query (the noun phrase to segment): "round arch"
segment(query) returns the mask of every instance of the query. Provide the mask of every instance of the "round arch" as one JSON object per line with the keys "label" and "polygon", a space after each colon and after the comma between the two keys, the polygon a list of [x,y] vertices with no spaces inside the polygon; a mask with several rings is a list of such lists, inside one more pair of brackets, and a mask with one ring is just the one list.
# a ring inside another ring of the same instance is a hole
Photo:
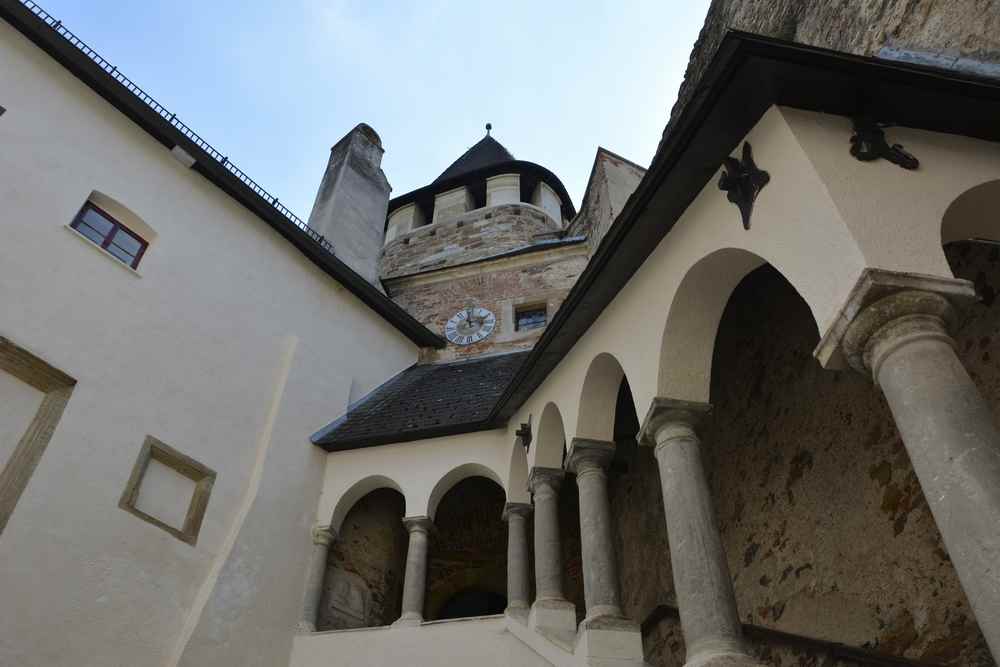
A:
{"label": "round arch", "polygon": [[[659,395],[677,399],[704,402],[709,402],[713,354],[718,327],[727,303],[733,291],[742,279],[753,270],[768,263],[765,259],[750,251],[737,248],[723,248],[710,253],[691,266],[680,283],[671,303],[661,342],[657,387]],[[815,317],[810,303],[810,310],[815,324]],[[799,289],[789,280],[794,289]]]}
{"label": "round arch", "polygon": [[459,482],[466,478],[475,476],[484,477],[496,483],[506,495],[501,477],[492,468],[480,463],[465,463],[454,468],[444,475],[435,485],[428,500],[426,516],[433,519],[436,513],[438,505],[446,493]]}
{"label": "round arch", "polygon": [[610,353],[601,353],[592,360],[585,375],[581,390],[577,423],[575,436],[607,441],[614,441],[615,417],[619,393],[625,374],[620,362]]}
{"label": "round arch", "polygon": [[941,241],[942,245],[957,241],[984,239],[1000,242],[1000,178],[972,187],[961,194],[950,203],[942,218],[941,231]]}
{"label": "round arch", "polygon": [[538,428],[538,433],[535,439],[533,466],[553,468],[561,468],[566,444],[566,434],[561,413],[555,403],[549,402],[543,409]]}
{"label": "round arch", "polygon": [[397,491],[405,500],[406,496],[397,482],[383,475],[371,475],[354,483],[340,498],[335,506],[330,522],[330,527],[334,534],[339,532],[346,516],[357,502],[369,493],[381,488],[388,488]]}

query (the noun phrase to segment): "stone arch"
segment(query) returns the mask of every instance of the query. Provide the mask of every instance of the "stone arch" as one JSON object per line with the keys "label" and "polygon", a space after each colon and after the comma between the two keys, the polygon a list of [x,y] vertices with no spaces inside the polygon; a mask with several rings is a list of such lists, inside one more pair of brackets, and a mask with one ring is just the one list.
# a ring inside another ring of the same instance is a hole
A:
{"label": "stone arch", "polygon": [[507,481],[506,494],[508,502],[519,502],[524,503],[531,502],[527,487],[528,479],[528,467],[527,452],[519,437],[514,443],[511,454]]}
{"label": "stone arch", "polygon": [[601,353],[591,361],[582,384],[576,430],[573,436],[608,441],[614,441],[615,416],[620,389],[626,374],[616,357],[608,353]]}
{"label": "stone arch", "polygon": [[478,476],[486,478],[494,482],[504,491],[504,486],[502,479],[492,468],[480,463],[470,462],[457,466],[444,475],[436,484],[431,492],[425,514],[433,520],[441,500],[449,490],[465,478]]}
{"label": "stone arch", "polygon": [[538,431],[533,448],[535,452],[532,466],[555,468],[561,468],[566,444],[566,434],[561,413],[555,403],[549,402],[544,408],[539,422]]}
{"label": "stone arch", "polygon": [[1000,178],[982,183],[963,192],[951,202],[943,215],[941,229],[941,239],[942,245],[957,241],[978,240],[1000,241]]}
{"label": "stone arch", "polygon": [[395,481],[383,475],[372,475],[354,483],[338,500],[330,521],[330,527],[334,534],[339,532],[345,518],[356,503],[369,493],[381,488],[388,488],[399,492],[403,497],[405,502],[406,495]]}
{"label": "stone arch", "polygon": [[[669,398],[705,402],[709,401],[713,355],[718,327],[730,295],[743,278],[753,270],[769,262],[755,253],[740,248],[723,248],[706,255],[690,267],[679,285],[671,303],[662,339],[659,359],[658,394]],[[810,310],[815,323],[815,315],[810,304]],[[794,283],[785,276],[789,283],[795,287]]]}

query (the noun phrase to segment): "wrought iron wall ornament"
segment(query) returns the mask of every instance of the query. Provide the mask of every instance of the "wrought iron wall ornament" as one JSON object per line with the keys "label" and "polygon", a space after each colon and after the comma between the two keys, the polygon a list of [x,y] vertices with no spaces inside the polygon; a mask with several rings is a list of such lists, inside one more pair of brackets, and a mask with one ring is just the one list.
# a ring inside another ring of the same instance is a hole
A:
{"label": "wrought iron wall ornament", "polygon": [[916,170],[919,166],[919,160],[904,150],[900,144],[889,145],[885,137],[884,128],[891,125],[886,123],[877,123],[869,118],[859,117],[853,119],[854,132],[851,138],[850,154],[860,161],[872,161],[883,158],[907,170]]}
{"label": "wrought iron wall ornament", "polygon": [[526,453],[529,451],[532,440],[531,418],[529,414],[529,422],[521,424],[519,429],[515,432],[515,436],[521,438],[521,443],[524,448]]}
{"label": "wrought iron wall ornament", "polygon": [[738,207],[741,215],[743,225],[746,230],[750,230],[752,210],[755,200],[760,192],[768,183],[770,179],[769,173],[758,168],[753,159],[752,148],[749,142],[744,142],[741,161],[731,157],[724,158],[724,170],[719,179],[718,184],[720,190],[727,192],[727,199]]}

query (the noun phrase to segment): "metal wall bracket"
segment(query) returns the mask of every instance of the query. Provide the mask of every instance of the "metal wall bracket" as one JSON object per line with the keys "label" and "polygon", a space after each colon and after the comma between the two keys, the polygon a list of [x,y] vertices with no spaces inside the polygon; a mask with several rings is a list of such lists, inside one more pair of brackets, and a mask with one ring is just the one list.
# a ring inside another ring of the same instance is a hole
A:
{"label": "metal wall bracket", "polygon": [[857,117],[853,119],[854,130],[850,140],[851,146],[850,151],[851,155],[860,161],[872,161],[883,158],[907,170],[916,170],[919,166],[919,160],[909,153],[899,144],[889,145],[885,137],[884,128],[892,126],[887,123],[879,123],[867,117]]}
{"label": "metal wall bracket", "polygon": [[749,230],[751,225],[751,215],[755,200],[762,189],[769,183],[770,177],[767,172],[758,168],[753,159],[752,148],[749,142],[744,142],[742,150],[742,160],[731,157],[724,158],[724,170],[719,179],[718,184],[720,190],[727,192],[727,199],[739,208],[744,229]]}

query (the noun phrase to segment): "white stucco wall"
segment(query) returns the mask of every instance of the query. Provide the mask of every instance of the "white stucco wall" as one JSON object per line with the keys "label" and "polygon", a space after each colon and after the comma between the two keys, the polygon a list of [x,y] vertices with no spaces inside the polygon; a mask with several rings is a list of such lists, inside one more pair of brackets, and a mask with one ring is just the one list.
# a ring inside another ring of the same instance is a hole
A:
{"label": "white stucco wall", "polygon": [[[308,435],[344,411],[352,384],[365,392],[415,361],[416,349],[409,341],[303,257],[276,232],[199,176],[5,23],[0,23],[0,83],[7,111],[0,119],[0,193],[4,241],[0,248],[0,333],[77,379],[78,384],[40,464],[0,538],[0,599],[16,601],[16,613],[0,614],[0,664],[33,667],[136,665],[281,665],[287,662],[300,605],[312,524],[322,479],[323,453],[308,443]],[[145,435],[152,435],[218,472],[198,542],[194,547],[116,507]],[[64,227],[95,189],[139,215],[158,235],[135,274]]]}
{"label": "white stucco wall", "polygon": [[349,665],[353,667],[384,667],[388,665],[403,665],[415,667],[437,667],[442,664],[461,665],[476,665],[482,667],[546,667],[551,664],[535,653],[506,629],[507,621],[501,616],[428,623],[418,627],[376,628],[318,633],[296,637],[291,667],[329,667],[332,656],[336,656],[336,664]]}
{"label": "white stucco wall", "polygon": [[[770,182],[755,202],[751,230],[743,230],[737,209],[717,187],[717,177],[710,180],[631,280],[513,418],[510,423],[537,422],[550,402],[559,409],[567,440],[578,435],[609,438],[611,434],[593,432],[593,420],[580,424],[581,397],[592,361],[604,352],[613,356],[628,379],[641,421],[655,395],[707,402],[716,329],[729,294],[743,276],[766,260],[782,273],[809,304],[821,335],[829,328],[864,268],[874,267],[951,276],[940,248],[941,217],[949,204],[970,187],[1000,176],[1000,149],[996,144],[900,128],[890,129],[892,141],[901,141],[921,159],[921,169],[911,173],[885,161],[861,163],[849,156],[850,123],[844,119],[776,107],[769,110],[748,135],[757,165],[770,173]],[[539,438],[529,456],[529,465],[557,460],[555,437]],[[595,420],[610,430],[611,419]],[[613,400],[604,409],[614,412]]]}

